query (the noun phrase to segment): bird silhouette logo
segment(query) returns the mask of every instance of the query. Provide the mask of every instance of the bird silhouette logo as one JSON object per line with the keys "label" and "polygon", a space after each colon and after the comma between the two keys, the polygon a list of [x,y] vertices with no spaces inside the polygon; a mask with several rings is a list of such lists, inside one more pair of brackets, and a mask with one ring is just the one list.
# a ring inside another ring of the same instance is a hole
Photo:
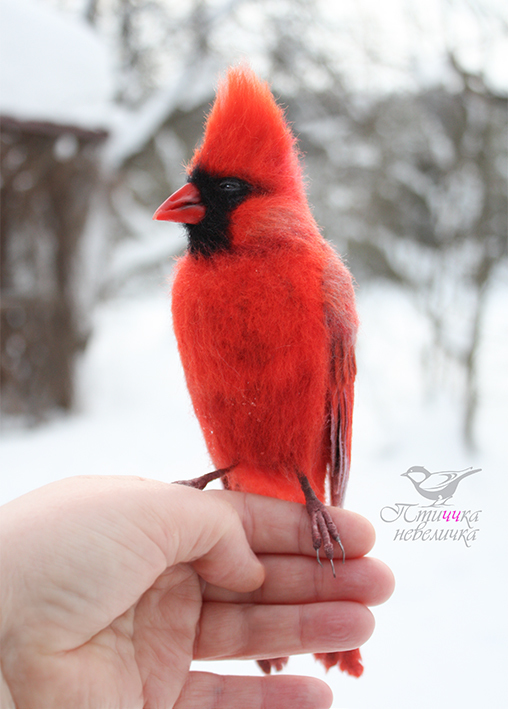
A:
{"label": "bird silhouette logo", "polygon": [[432,473],[422,466],[413,466],[400,475],[409,479],[419,494],[431,501],[430,506],[440,506],[446,504],[454,495],[460,482],[467,477],[482,470],[478,468],[474,470],[472,467],[458,471],[440,471]]}

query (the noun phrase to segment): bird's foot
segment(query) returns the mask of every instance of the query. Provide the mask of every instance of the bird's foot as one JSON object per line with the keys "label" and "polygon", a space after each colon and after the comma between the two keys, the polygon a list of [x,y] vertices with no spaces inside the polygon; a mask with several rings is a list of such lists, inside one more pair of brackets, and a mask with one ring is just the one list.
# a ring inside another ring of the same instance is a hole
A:
{"label": "bird's foot", "polygon": [[191,487],[201,490],[204,490],[207,484],[228,474],[234,466],[230,466],[230,467],[213,471],[197,478],[187,480],[175,481],[173,484],[185,485]]}
{"label": "bird's foot", "polygon": [[276,658],[259,660],[256,662],[265,674],[270,674],[272,669],[279,672],[285,667],[290,657],[280,657]]}
{"label": "bird's foot", "polygon": [[333,559],[333,546],[332,539],[335,540],[340,547],[342,552],[342,562],[345,563],[345,552],[336,526],[329,512],[313,491],[306,476],[299,474],[299,481],[306,500],[306,507],[310,518],[313,544],[315,550],[318,563],[322,566],[319,554],[319,549],[323,546],[325,554],[331,565],[333,576],[336,577],[335,569]]}

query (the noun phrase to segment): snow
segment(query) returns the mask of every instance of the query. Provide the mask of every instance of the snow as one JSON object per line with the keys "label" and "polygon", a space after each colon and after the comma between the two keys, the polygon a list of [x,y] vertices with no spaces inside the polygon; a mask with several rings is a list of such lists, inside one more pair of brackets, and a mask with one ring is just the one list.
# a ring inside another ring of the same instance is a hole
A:
{"label": "snow", "polygon": [[[313,675],[327,680],[335,694],[335,707],[362,709],[422,709],[460,706],[466,709],[502,705],[507,625],[505,590],[507,586],[504,509],[508,495],[505,471],[508,337],[504,306],[508,290],[501,282],[490,294],[481,359],[481,402],[478,451],[469,453],[460,442],[456,409],[446,393],[430,396],[421,373],[419,355],[430,333],[424,320],[404,293],[392,287],[369,287],[358,293],[362,327],[358,350],[359,372],[355,413],[353,467],[346,506],[367,516],[376,527],[378,538],[373,554],[387,562],[396,575],[397,587],[391,600],[374,611],[378,628],[362,650],[367,670],[359,680],[324,670],[308,656],[291,658],[287,673]],[[145,292],[111,300],[96,310],[94,336],[79,366],[79,406],[77,412],[28,431],[6,429],[0,439],[2,466],[1,503],[53,480],[79,474],[136,474],[167,481],[194,476],[212,469],[186,390],[171,325],[167,282],[162,279]],[[481,467],[483,471],[466,480],[456,497],[459,509],[480,510],[478,539],[468,548],[461,542],[394,541],[395,526],[381,521],[381,508],[403,501],[418,503],[415,491],[400,474],[413,465],[423,465],[431,471]],[[196,663],[196,668],[227,674],[259,674],[254,662]]]}
{"label": "snow", "polygon": [[0,114],[24,120],[34,120],[73,125],[91,129],[100,128],[107,129],[111,135],[104,152],[104,166],[112,172],[128,158],[142,149],[176,107],[187,109],[211,97],[213,82],[218,72],[218,63],[208,59],[198,61],[194,57],[163,87],[155,91],[141,107],[135,110],[113,103],[114,81],[113,62],[104,40],[77,15],[64,14],[43,3],[32,0],[0,0]]}
{"label": "snow", "polygon": [[64,15],[48,6],[32,0],[0,0],[0,113],[20,119],[45,121],[76,125],[86,128],[104,128],[109,121],[113,88],[113,77],[111,63],[108,53],[94,32],[82,21]]}

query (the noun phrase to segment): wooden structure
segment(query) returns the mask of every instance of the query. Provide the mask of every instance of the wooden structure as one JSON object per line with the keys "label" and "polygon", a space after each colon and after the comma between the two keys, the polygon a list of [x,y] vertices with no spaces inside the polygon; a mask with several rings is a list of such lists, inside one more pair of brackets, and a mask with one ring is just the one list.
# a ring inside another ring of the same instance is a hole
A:
{"label": "wooden structure", "polygon": [[79,248],[86,222],[91,197],[100,180],[99,147],[108,135],[105,131],[84,130],[78,127],[4,117],[1,121],[1,172],[2,176],[0,230],[1,286],[1,363],[0,382],[3,413],[24,415],[33,420],[41,419],[48,410],[56,408],[69,409],[73,400],[73,371],[76,354],[84,347],[87,335],[81,322],[76,300],[75,275],[79,265]]}

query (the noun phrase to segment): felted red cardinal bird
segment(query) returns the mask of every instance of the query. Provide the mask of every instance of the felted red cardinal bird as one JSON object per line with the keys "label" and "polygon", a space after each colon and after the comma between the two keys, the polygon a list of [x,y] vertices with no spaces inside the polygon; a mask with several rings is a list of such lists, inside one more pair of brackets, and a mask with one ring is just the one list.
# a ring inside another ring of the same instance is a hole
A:
{"label": "felted red cardinal bird", "polygon": [[[189,391],[216,471],[186,483],[202,489],[211,480],[221,477],[225,488],[244,491],[305,503],[311,520],[313,545],[318,558],[321,545],[333,568],[333,538],[343,550],[336,526],[324,505],[326,479],[329,475],[332,505],[342,505],[350,466],[354,381],[356,370],[354,348],[358,322],[351,276],[344,264],[320,233],[308,205],[294,136],[267,86],[247,67],[232,68],[220,86],[208,119],[202,144],[196,150],[188,168],[188,182],[161,205],[153,218],[185,223],[189,241],[188,252],[178,261],[171,295],[174,326]],[[359,650],[316,655],[328,668],[335,665],[358,677],[363,671]],[[259,661],[263,670],[280,669],[288,658]]]}

